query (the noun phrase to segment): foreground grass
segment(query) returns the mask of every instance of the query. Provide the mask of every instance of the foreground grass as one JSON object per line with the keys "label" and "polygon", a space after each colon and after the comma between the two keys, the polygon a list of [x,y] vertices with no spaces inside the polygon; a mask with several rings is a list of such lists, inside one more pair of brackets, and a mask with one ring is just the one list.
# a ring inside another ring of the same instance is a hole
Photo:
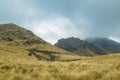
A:
{"label": "foreground grass", "polygon": [[[56,51],[60,53],[61,54],[53,54],[57,56],[58,56],[57,60],[53,62],[47,61],[42,61],[38,60],[33,56],[28,56],[28,51],[25,50],[27,49],[36,47],[36,45],[30,46],[23,46],[22,44],[18,44],[21,46],[14,46],[14,43],[10,42],[0,42],[0,80],[120,80],[120,54],[109,55],[92,57],[79,57],[75,55],[69,55],[63,50],[59,49],[47,44],[41,45],[37,45],[38,48],[39,46],[41,51],[42,49],[48,51],[47,49],[49,49],[51,51]],[[70,61],[68,60],[73,60],[76,59],[81,59],[77,61]],[[45,55],[40,55],[43,56]]]}
{"label": "foreground grass", "polygon": [[120,54],[116,54],[114,55],[110,55],[94,57],[90,57],[84,58],[86,57],[81,57],[81,60],[77,61],[69,62],[57,62],[40,61],[33,59],[25,59],[15,58],[17,59],[11,58],[3,58],[3,56],[0,57],[0,80],[120,80]]}

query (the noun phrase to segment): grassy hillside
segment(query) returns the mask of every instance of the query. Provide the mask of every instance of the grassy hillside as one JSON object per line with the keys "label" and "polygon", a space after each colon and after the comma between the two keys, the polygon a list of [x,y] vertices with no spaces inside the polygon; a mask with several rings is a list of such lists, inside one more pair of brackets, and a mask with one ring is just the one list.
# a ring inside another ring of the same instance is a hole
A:
{"label": "grassy hillside", "polygon": [[33,34],[32,32],[13,24],[3,24],[5,25],[0,25],[0,80],[120,80],[120,54],[109,55],[92,57],[82,57],[66,51],[62,49],[56,47],[50,44],[38,37]]}
{"label": "grassy hillside", "polygon": [[[66,60],[79,59],[79,56],[75,55],[71,53],[56,47],[55,47],[52,45],[48,43],[40,44],[30,45],[32,46],[28,45],[29,46],[23,45],[21,41],[20,42],[18,40],[17,44],[19,42],[19,47],[18,45],[17,47],[15,42],[1,41],[0,42],[0,54],[4,59],[8,58],[12,58],[16,60],[17,59],[24,59],[29,60],[27,59],[36,60],[53,61],[62,61]],[[54,58],[54,60],[49,59],[53,56]],[[33,50],[33,54],[32,52]]]}
{"label": "grassy hillside", "polygon": [[[89,57],[83,57],[79,58],[82,60],[74,61],[67,61],[63,62],[58,61],[52,62],[46,61],[42,61],[34,59],[34,56],[33,58],[25,57],[27,58],[22,58],[22,56],[18,55],[20,56],[9,55],[9,53],[5,52],[1,52],[5,54],[3,54],[2,55],[0,51],[0,80],[120,80],[120,54],[108,55],[103,56]],[[21,53],[24,51],[20,51]],[[8,55],[10,56],[7,56]]]}
{"label": "grassy hillside", "polygon": [[56,47],[47,42],[42,39],[38,37],[30,31],[19,26],[15,24],[11,23],[7,24],[1,24],[0,27],[0,54],[6,58],[14,58],[16,59],[18,57],[22,59],[22,58],[27,59],[35,59],[49,61],[61,61],[74,59],[78,59],[80,57],[78,56],[73,54],[62,49]]}

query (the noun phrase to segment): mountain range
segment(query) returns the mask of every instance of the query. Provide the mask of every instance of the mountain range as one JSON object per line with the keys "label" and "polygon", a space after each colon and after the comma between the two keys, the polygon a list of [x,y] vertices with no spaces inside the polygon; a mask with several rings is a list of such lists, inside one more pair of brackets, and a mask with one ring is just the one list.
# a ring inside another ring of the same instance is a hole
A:
{"label": "mountain range", "polygon": [[9,24],[0,24],[0,54],[3,55],[7,54],[8,55],[4,57],[8,57],[12,55],[22,57],[20,58],[33,59],[43,60],[52,61],[62,61],[71,60],[75,60],[79,59],[79,56],[77,55],[84,56],[90,56],[101,55],[105,54],[116,53],[120,52],[120,43],[119,43],[107,38],[88,38],[84,40],[82,40],[78,38],[72,37],[64,39],[65,38],[60,39],[55,45],[53,45],[47,42],[41,38],[35,35],[33,32],[22,27],[12,23],[7,23]]}
{"label": "mountain range", "polygon": [[88,56],[101,55],[105,54],[116,53],[120,52],[120,43],[117,42],[107,38],[88,38],[84,40],[80,40],[79,38],[70,37],[70,38],[63,39],[65,38],[63,38],[59,40],[58,41],[58,42],[54,45],[58,47],[66,50],[77,54],[79,55]]}
{"label": "mountain range", "polygon": [[[114,53],[119,52],[120,48],[119,47],[120,44],[112,40],[105,38],[91,38],[84,40],[80,40],[79,38],[75,38],[73,37],[65,39],[61,39],[57,42],[55,46],[47,42],[41,38],[37,36],[31,31],[12,23],[7,23],[9,24],[0,24],[0,80],[120,80],[120,59],[120,54],[109,54],[110,53]],[[63,49],[57,47],[62,46]],[[103,56],[96,56],[94,55],[101,55]],[[110,55],[102,55],[103,54],[108,54]],[[78,56],[80,55],[85,55],[83,56]],[[91,56],[93,56],[95,57],[90,57]],[[88,56],[89,56],[89,57],[85,57]]]}

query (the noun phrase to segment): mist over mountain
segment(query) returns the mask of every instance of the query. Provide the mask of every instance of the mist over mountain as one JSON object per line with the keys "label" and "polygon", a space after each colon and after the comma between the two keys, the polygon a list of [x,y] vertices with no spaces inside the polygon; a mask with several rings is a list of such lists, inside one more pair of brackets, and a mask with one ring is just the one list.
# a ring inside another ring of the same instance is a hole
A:
{"label": "mist over mountain", "polygon": [[120,0],[0,0],[0,80],[120,80]]}
{"label": "mist over mountain", "polygon": [[[79,38],[72,37],[64,39],[65,38],[63,38],[59,40],[58,41],[55,45],[55,46],[54,46],[40,38],[35,35],[32,31],[26,30],[26,29],[21,27],[17,25],[12,23],[7,23],[9,24],[0,24],[0,42],[4,42],[9,44],[6,44],[6,46],[8,45],[13,47],[14,46],[18,46],[22,47],[23,46],[26,52],[27,51],[29,55],[29,53],[34,54],[35,57],[38,58],[38,56],[36,56],[36,53],[44,53],[42,54],[46,55],[51,58],[52,55],[52,57],[54,56],[55,58],[55,55],[52,54],[61,53],[67,53],[68,55],[72,53],[66,52],[69,51],[73,53],[77,53],[75,54],[80,55],[89,56],[100,55],[114,53],[120,52],[120,43],[119,43],[107,38],[88,38],[84,40],[80,40]],[[48,60],[50,59],[43,57],[45,56],[41,56],[41,54],[38,54],[40,59],[43,59]],[[54,47],[56,46],[59,47],[59,48]],[[58,49],[61,48],[65,50]],[[63,51],[66,50],[68,51]],[[56,57],[55,59],[57,59]]]}
{"label": "mist over mountain", "polygon": [[47,0],[1,0],[0,5],[0,14],[1,18],[0,19],[0,23],[5,23],[10,22],[21,25],[22,26],[28,29],[33,31],[38,36],[50,43],[54,44],[58,39],[65,38],[72,36],[79,37],[77,38],[84,39],[90,37],[101,37],[112,38],[112,39],[117,41],[120,42],[120,1],[118,0],[53,0],[55,1]]}
{"label": "mist over mountain", "polygon": [[113,40],[106,38],[89,38],[84,41],[86,41],[93,44],[98,47],[110,53],[115,53],[120,52],[120,43],[117,42]]}
{"label": "mist over mountain", "polygon": [[54,45],[56,46],[71,52],[73,52],[77,54],[87,56],[94,55],[98,55],[107,54],[120,52],[120,43],[119,43],[107,38],[89,38],[85,40],[80,40],[79,38],[69,37],[71,38],[62,39],[58,40],[58,42]]}

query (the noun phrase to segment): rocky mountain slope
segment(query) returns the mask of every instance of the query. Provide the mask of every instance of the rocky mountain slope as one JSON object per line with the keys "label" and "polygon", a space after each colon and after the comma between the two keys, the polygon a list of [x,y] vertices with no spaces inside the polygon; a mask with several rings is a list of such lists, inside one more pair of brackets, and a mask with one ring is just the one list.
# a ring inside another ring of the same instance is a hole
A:
{"label": "rocky mountain slope", "polygon": [[[14,58],[18,57],[20,59],[36,59],[41,60],[54,61],[58,60],[56,61],[72,60],[77,59],[78,56],[71,53],[62,49],[58,48],[54,46],[49,43],[48,43],[42,39],[38,37],[30,31],[23,28],[17,25],[12,23],[7,23],[9,24],[0,24],[0,56],[4,56],[6,58]],[[11,57],[12,56],[14,57]]]}
{"label": "rocky mountain slope", "polygon": [[85,41],[78,39],[80,38],[69,37],[71,38],[62,39],[58,40],[58,42],[54,45],[56,46],[64,49],[71,52],[81,55],[87,56],[100,55],[104,54],[115,53],[120,52],[120,48],[119,43],[118,43],[114,41],[109,39],[104,39],[106,38],[102,39],[98,38],[100,39],[92,39],[94,38],[90,39],[86,39]]}
{"label": "rocky mountain slope", "polygon": [[87,39],[86,40],[86,41],[92,44],[93,44],[98,47],[101,48],[101,49],[106,51],[110,53],[115,53],[120,52],[120,43],[117,42],[107,38],[89,38]]}

